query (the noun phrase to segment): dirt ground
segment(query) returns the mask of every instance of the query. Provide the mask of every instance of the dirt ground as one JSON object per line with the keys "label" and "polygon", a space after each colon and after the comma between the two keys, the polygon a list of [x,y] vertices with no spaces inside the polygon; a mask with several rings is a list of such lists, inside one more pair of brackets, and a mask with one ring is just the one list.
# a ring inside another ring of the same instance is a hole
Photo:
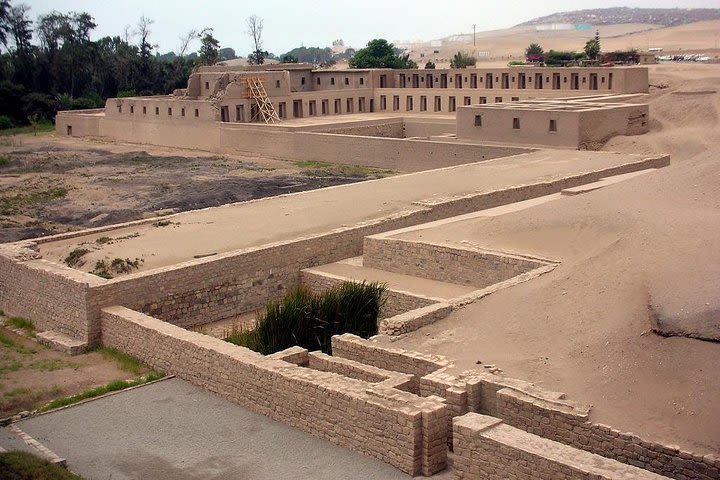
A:
{"label": "dirt ground", "polygon": [[0,159],[0,243],[134,220],[160,213],[185,211],[358,181],[390,175],[390,171],[339,165],[328,165],[317,162],[291,162],[234,156],[221,156],[194,151],[66,138],[47,134],[35,136],[0,137]]}
{"label": "dirt ground", "polygon": [[100,352],[93,352],[75,356],[69,356],[43,346],[23,335],[19,335],[4,326],[0,326],[0,418],[4,418],[22,411],[30,411],[43,405],[56,398],[73,395],[94,387],[106,384],[111,381],[132,378],[138,374],[122,370],[117,362],[106,357]]}

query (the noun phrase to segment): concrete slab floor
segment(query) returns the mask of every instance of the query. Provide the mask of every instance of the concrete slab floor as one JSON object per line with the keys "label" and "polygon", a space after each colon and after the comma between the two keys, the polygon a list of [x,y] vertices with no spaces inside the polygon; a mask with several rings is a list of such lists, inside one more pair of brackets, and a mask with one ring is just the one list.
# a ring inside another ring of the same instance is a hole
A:
{"label": "concrete slab floor", "polygon": [[343,479],[394,480],[407,479],[411,477],[380,461],[335,445],[240,407],[179,379],[174,378],[48,414],[21,421],[18,426],[60,456],[67,458],[68,468],[88,479],[166,479],[181,480],[200,479],[257,480],[298,479],[339,480]]}

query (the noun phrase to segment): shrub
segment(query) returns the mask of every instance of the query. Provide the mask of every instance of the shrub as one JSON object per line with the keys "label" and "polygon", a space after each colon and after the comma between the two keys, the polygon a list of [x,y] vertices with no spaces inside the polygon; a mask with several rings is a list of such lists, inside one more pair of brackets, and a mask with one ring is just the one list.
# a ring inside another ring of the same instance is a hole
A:
{"label": "shrub", "polygon": [[83,256],[90,252],[90,250],[85,248],[76,248],[70,252],[64,260],[65,264],[70,267],[73,267],[79,264]]}
{"label": "shrub", "polygon": [[454,56],[452,61],[450,67],[456,69],[466,68],[469,66],[476,66],[476,58],[469,54],[462,52],[457,52]]}
{"label": "shrub", "polygon": [[434,62],[430,61],[428,61],[425,66],[425,69],[434,69],[436,68],[436,64]]}
{"label": "shrub", "polygon": [[11,118],[5,115],[0,115],[0,129],[7,129],[15,127],[15,124]]}
{"label": "shrub", "polygon": [[0,472],[3,472],[3,478],[13,479],[70,480],[82,480],[82,477],[74,474],[58,465],[52,464],[28,452],[14,451],[0,453]]}
{"label": "shrub", "polygon": [[326,353],[331,353],[331,337],[336,334],[351,333],[367,338],[377,333],[377,322],[379,313],[385,298],[386,286],[376,283],[345,282],[339,286],[320,294],[315,294],[306,288],[299,287],[291,291],[280,300],[268,302],[264,313],[258,315],[255,330],[234,332],[225,339],[232,343],[246,347],[266,355],[297,345],[310,350],[320,350]]}

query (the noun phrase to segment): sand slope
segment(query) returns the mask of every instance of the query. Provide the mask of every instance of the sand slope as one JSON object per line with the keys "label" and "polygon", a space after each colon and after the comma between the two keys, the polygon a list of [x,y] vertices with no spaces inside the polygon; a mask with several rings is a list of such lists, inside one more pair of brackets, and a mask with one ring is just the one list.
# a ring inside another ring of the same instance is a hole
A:
{"label": "sand slope", "polygon": [[716,84],[717,67],[688,71],[689,81],[680,81],[680,71],[670,67],[658,68],[651,73],[651,83],[668,82],[671,87],[653,93],[651,114],[657,119],[650,134],[614,140],[607,148],[637,152],[670,150],[675,156],[670,167],[576,197],[570,197],[499,217],[460,225],[445,235],[486,246],[557,258],[563,263],[548,275],[492,295],[458,311],[442,321],[398,341],[399,346],[446,355],[456,360],[458,370],[474,367],[477,360],[498,365],[511,376],[537,381],[549,388],[567,392],[571,398],[594,404],[593,419],[642,436],[704,452],[720,452],[720,343],[678,337],[666,338],[651,333],[648,306],[651,300],[679,320],[705,314],[710,319],[720,307],[720,143],[718,139],[718,93],[695,97],[672,93]]}

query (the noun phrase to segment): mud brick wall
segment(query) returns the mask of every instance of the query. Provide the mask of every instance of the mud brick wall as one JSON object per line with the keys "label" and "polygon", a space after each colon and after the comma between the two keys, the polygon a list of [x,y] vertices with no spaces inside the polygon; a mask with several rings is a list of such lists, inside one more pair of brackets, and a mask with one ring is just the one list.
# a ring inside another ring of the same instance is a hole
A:
{"label": "mud brick wall", "polygon": [[462,248],[389,238],[366,237],[364,241],[363,253],[364,265],[368,267],[450,283],[470,285],[481,288],[494,284],[544,265],[545,263],[525,258],[469,248]]}
{"label": "mud brick wall", "polygon": [[409,393],[374,385],[332,373],[311,370],[276,359],[266,357],[242,347],[181,328],[123,307],[110,307],[102,311],[101,319],[103,344],[134,355],[153,367],[176,375],[247,408],[340,445],[377,458],[412,475],[430,475],[446,467],[447,412],[443,400],[436,397],[422,398]]}
{"label": "mud brick wall", "polygon": [[498,416],[511,425],[526,431],[575,447],[670,477],[680,479],[690,478],[704,480],[720,478],[720,457],[712,455],[700,455],[682,451],[677,448],[646,441],[631,433],[624,433],[606,426],[587,421],[586,417],[578,415],[561,407],[539,401],[534,397],[509,389],[502,389],[497,392]]}
{"label": "mud brick wall", "polygon": [[[380,311],[379,318],[381,319],[390,318],[409,311],[435,304],[438,300],[389,289],[386,292],[386,300]],[[347,279],[322,272],[308,270],[304,270],[301,274],[301,284],[317,292],[321,292],[326,291],[348,280]]]}
{"label": "mud brick wall", "polygon": [[87,300],[89,288],[104,281],[98,277],[40,259],[23,262],[0,253],[0,307],[6,315],[23,317],[32,321],[38,331],[52,330],[82,341],[92,341],[99,336],[99,332],[94,324],[88,321],[88,309]]}
{"label": "mud brick wall", "polygon": [[501,419],[470,413],[464,416],[455,418],[453,422],[454,454],[454,470],[458,479],[477,479],[498,480],[503,479],[526,480],[586,479],[590,480],[611,479],[661,480],[665,477],[567,446],[520,430],[504,424]]}

